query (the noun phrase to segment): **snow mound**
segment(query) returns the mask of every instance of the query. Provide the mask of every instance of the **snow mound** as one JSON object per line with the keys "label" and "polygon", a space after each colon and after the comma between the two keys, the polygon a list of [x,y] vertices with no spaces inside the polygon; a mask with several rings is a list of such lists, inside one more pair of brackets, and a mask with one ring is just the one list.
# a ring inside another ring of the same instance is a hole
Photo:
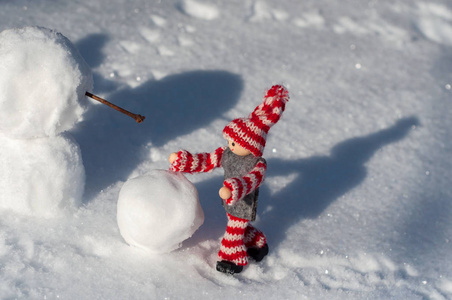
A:
{"label": "snow mound", "polygon": [[217,7],[213,6],[213,5],[200,2],[192,0],[184,0],[182,1],[181,1],[179,6],[181,11],[187,15],[198,19],[207,20],[212,20],[216,19],[219,15],[219,11],[218,11]]}
{"label": "snow mound", "polygon": [[301,17],[294,19],[293,23],[297,26],[303,28],[307,28],[311,27],[316,28],[322,28],[325,24],[325,20],[323,16],[322,16],[320,12],[308,12],[301,16]]}
{"label": "snow mound", "polygon": [[440,4],[430,3],[418,3],[420,15],[416,23],[419,30],[429,39],[440,44],[452,46],[452,11],[447,8],[447,7]]}
{"label": "snow mound", "polygon": [[23,214],[44,217],[53,217],[59,215],[66,209],[77,206],[81,203],[85,182],[85,173],[79,146],[69,138],[62,136],[44,138],[16,140],[0,135],[0,177],[0,208],[7,209]]}
{"label": "snow mound", "polygon": [[50,136],[54,136],[73,127],[76,122],[80,120],[85,110],[86,99],[84,95],[86,91],[92,90],[93,82],[91,70],[87,64],[69,40],[60,33],[45,28],[35,27],[25,27],[18,29],[10,29],[0,32],[0,131],[12,138],[28,138]]}
{"label": "snow mound", "polygon": [[181,243],[192,235],[204,223],[204,214],[199,202],[198,193],[194,185],[181,174],[163,170],[153,170],[149,174],[128,180],[121,189],[119,196],[117,210],[117,219],[120,232],[127,243],[147,250],[152,253],[165,253],[179,248]]}

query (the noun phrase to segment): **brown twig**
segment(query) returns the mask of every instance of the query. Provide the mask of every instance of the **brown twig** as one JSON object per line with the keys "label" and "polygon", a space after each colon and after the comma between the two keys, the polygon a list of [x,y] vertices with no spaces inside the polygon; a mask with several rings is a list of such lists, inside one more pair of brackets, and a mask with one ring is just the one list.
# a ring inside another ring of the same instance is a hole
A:
{"label": "brown twig", "polygon": [[143,122],[145,118],[145,116],[138,115],[130,112],[120,107],[113,104],[108,101],[97,96],[91,93],[87,92],[86,91],[85,95],[106,105],[135,119],[136,122],[139,123]]}

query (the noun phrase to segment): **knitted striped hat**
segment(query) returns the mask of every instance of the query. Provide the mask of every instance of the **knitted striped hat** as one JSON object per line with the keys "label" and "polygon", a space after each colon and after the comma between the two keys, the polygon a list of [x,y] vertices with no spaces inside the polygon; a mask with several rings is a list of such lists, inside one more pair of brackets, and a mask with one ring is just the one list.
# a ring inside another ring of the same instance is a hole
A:
{"label": "knitted striped hat", "polygon": [[280,118],[283,111],[284,111],[286,102],[289,100],[289,95],[287,90],[284,86],[278,85],[274,85],[269,89],[264,97],[263,103],[256,107],[254,111],[246,118],[239,118],[232,121],[224,128],[223,135],[225,139],[234,141],[244,148],[250,151],[254,156],[258,157],[262,156],[266,141],[266,137],[269,130]]}

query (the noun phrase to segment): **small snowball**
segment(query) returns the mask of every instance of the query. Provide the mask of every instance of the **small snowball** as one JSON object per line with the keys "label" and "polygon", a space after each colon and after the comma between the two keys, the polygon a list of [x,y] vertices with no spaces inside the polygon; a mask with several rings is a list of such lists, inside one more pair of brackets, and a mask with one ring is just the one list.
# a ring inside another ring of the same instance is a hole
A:
{"label": "small snowball", "polygon": [[77,121],[81,120],[87,101],[84,92],[92,90],[93,80],[90,68],[69,40],[60,33],[42,27],[26,27],[19,29],[8,29],[0,33],[0,132],[12,138],[28,138],[52,136],[72,128]]}
{"label": "small snowball", "polygon": [[216,19],[219,15],[219,11],[217,7],[211,4],[206,3],[192,0],[182,0],[179,5],[182,12],[189,16],[200,19],[207,20],[212,20]]}
{"label": "small snowball", "polygon": [[79,146],[72,140],[61,135],[55,137],[32,139],[16,140],[0,135],[0,186],[0,209],[9,209],[19,213],[43,217],[53,217],[62,213],[65,209],[76,207],[81,203],[85,182],[85,173]]}
{"label": "small snowball", "polygon": [[153,170],[149,174],[128,180],[121,189],[119,196],[117,210],[117,219],[120,232],[127,243],[147,250],[152,253],[165,253],[179,248],[181,243],[192,235],[204,223],[204,214],[199,202],[198,193],[194,185],[181,174],[163,170]]}

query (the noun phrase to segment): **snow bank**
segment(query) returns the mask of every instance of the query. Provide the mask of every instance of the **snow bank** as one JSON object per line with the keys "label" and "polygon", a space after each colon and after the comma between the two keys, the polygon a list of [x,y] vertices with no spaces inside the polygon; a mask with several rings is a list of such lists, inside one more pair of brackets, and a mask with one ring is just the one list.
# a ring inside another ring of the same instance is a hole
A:
{"label": "snow bank", "polygon": [[37,27],[26,27],[19,29],[10,29],[0,32],[0,131],[11,138],[26,138],[52,136],[69,129],[80,119],[85,110],[85,91],[92,90],[93,82],[91,71],[87,64],[69,40],[61,34],[48,29]]}
{"label": "snow bank", "polygon": [[142,248],[154,253],[162,253],[169,252],[179,247],[182,242],[191,236],[204,223],[204,214],[199,202],[198,193],[194,185],[181,174],[163,170],[153,170],[147,175],[128,180],[121,189],[119,196],[117,210],[117,219],[120,233],[128,244]]}
{"label": "snow bank", "polygon": [[9,209],[23,214],[46,217],[56,216],[66,209],[79,205],[83,194],[85,181],[85,173],[79,146],[69,138],[60,136],[46,138],[18,140],[5,137],[0,135],[0,185],[0,208]]}

